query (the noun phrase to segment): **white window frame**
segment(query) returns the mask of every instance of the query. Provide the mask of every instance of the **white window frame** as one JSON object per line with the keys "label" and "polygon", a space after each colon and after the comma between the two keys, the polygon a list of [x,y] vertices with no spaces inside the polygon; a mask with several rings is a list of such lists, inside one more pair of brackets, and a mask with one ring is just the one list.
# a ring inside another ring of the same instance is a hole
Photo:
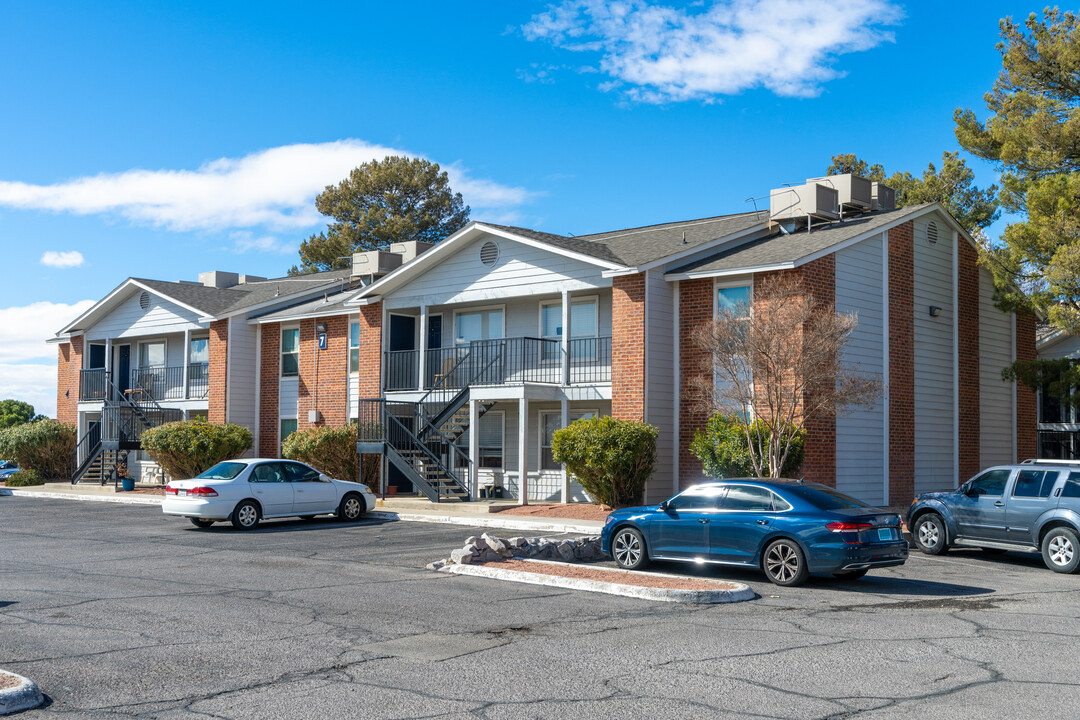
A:
{"label": "white window frame", "polygon": [[[499,416],[501,429],[500,434],[501,439],[500,444],[500,460],[501,464],[499,468],[485,468],[478,465],[478,470],[487,470],[506,471],[506,410],[488,410],[480,419]],[[467,456],[471,456],[467,445],[463,446],[461,441],[468,442],[469,434],[467,430],[458,440],[457,446],[460,450],[465,451]],[[477,434],[479,437],[479,427]]]}
{"label": "white window frame", "polygon": [[[348,371],[350,375],[358,375],[359,371],[359,349],[360,345],[359,338],[359,320],[354,321],[350,318],[348,325]],[[352,366],[352,354],[355,349],[357,352],[357,366],[355,371]],[[354,348],[352,344],[353,336],[353,328],[356,328],[356,334],[357,344]]]}
{"label": "white window frame", "polygon": [[[299,325],[290,325],[280,327],[279,336],[279,359],[278,366],[280,378],[288,378],[299,377],[300,343],[300,329]],[[297,333],[297,343],[296,350],[288,353],[284,352],[284,333],[294,331]],[[295,354],[297,358],[297,370],[295,374],[285,374],[284,369],[284,357],[286,354],[291,355]]]}
{"label": "white window frame", "polygon": [[[502,321],[501,336],[497,338],[486,338],[491,340],[500,339],[506,339],[506,328],[508,319],[506,305],[504,304],[491,305],[459,308],[454,308],[453,313],[453,324],[452,328],[453,338],[453,344],[448,346],[443,342],[444,347],[459,347],[457,332],[457,320],[459,315],[476,313],[485,311],[500,310],[502,313]],[[460,344],[467,344],[466,341]],[[443,330],[445,336],[445,327]]]}
{"label": "white window frame", "polygon": [[282,423],[286,421],[291,421],[297,424],[297,429],[292,432],[296,432],[299,430],[297,417],[279,417],[278,428],[278,440],[277,444],[278,450],[278,459],[283,458],[282,449],[283,440],[288,436],[283,437]]}
{"label": "white window frame", "polygon": [[185,359],[187,365],[196,364],[191,358],[191,343],[200,340],[207,340],[207,360],[202,362],[209,363],[210,338],[209,334],[205,335],[193,335],[189,338],[186,356]]}
{"label": "white window frame", "polygon": [[[543,421],[544,415],[558,415],[561,422],[561,410],[542,409],[537,411],[537,415],[536,419],[537,423],[537,461],[536,472],[542,472],[555,473],[560,471],[561,465],[557,468],[543,468],[543,450],[547,447],[551,447],[543,445],[544,439],[544,425]],[[583,408],[573,409],[568,410],[568,421],[571,423],[591,413],[595,417],[600,417],[600,413],[598,409],[592,408]]]}
{"label": "white window frame", "polygon": [[[145,368],[168,367],[168,339],[164,337],[151,339],[141,340],[137,343],[137,349],[136,368]],[[162,344],[163,348],[163,365],[159,366],[153,365],[142,365],[144,345]]]}
{"label": "white window frame", "polygon": [[[750,314],[744,319],[748,322],[752,318],[754,303],[754,276],[728,280],[716,279],[713,284],[712,297],[714,306],[713,313],[713,319],[717,318],[720,310],[719,305],[719,291],[722,289],[733,288],[750,288],[748,305]],[[756,413],[756,409],[752,406],[743,410],[749,419],[754,420]],[[718,379],[714,376],[714,385]]]}

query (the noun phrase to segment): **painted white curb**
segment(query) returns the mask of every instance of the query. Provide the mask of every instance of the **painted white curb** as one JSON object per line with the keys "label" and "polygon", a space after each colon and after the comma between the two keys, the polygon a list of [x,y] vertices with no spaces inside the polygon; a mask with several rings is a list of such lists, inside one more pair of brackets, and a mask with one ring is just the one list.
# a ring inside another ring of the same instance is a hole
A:
{"label": "painted white curb", "polygon": [[[741,583],[729,583],[737,588],[730,590],[693,590],[656,588],[593,580],[519,571],[498,567],[496,562],[482,565],[446,565],[438,571],[538,585],[611,594],[656,601],[704,604],[739,602],[754,599],[757,594],[748,586]],[[605,570],[616,576],[621,573],[631,576],[640,575],[677,578],[686,581],[686,576],[646,573],[624,570]],[[531,562],[553,564],[567,564],[536,560],[527,560]]]}
{"label": "painted white curb", "polygon": [[143,495],[123,496],[93,495],[87,495],[25,490],[19,489],[0,488],[0,495],[11,495],[15,496],[99,502],[139,505],[162,505],[163,497]]}
{"label": "painted white curb", "polygon": [[38,707],[44,703],[45,699],[37,685],[25,677],[6,671],[0,671],[0,674],[8,675],[19,680],[20,684],[10,688],[0,689],[0,715],[6,715]]}
{"label": "painted white curb", "polygon": [[599,536],[602,526],[568,524],[551,522],[550,520],[541,522],[495,518],[484,516],[434,515],[414,513],[402,513],[383,511],[369,511],[365,517],[412,522],[424,522],[510,530],[520,530],[538,533],[569,533]]}

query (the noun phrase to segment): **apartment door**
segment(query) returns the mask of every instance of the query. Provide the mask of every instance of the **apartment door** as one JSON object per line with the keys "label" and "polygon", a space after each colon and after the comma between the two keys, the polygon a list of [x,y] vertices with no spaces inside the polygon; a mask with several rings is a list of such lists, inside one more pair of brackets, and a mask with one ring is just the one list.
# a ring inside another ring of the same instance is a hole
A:
{"label": "apartment door", "polygon": [[114,383],[121,395],[130,388],[130,345],[121,345],[117,347],[117,371],[114,379]]}
{"label": "apartment door", "polygon": [[416,318],[412,316],[389,314],[389,329],[387,367],[387,390],[409,389],[416,389],[418,380],[418,361],[416,349]]}

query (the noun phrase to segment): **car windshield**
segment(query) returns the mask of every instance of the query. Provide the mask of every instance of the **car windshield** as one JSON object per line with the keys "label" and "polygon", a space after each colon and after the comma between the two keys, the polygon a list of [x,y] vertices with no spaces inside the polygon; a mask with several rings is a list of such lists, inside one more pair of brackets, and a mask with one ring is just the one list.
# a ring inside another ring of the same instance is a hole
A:
{"label": "car windshield", "polygon": [[222,462],[215,465],[208,470],[197,476],[197,479],[222,480],[233,479],[245,469],[246,464],[234,462]]}
{"label": "car windshield", "polygon": [[785,489],[808,502],[819,510],[832,510],[854,508],[866,508],[872,506],[857,499],[827,486],[816,485],[814,486],[790,486]]}

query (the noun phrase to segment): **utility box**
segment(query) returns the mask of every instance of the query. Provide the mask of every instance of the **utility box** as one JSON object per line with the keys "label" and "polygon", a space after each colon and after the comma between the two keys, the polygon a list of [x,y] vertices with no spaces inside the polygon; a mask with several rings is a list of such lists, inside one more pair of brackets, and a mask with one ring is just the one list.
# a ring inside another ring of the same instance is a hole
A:
{"label": "utility box", "polygon": [[308,423],[313,424],[319,422],[320,418],[320,411],[316,410],[309,410],[308,415]]}
{"label": "utility box", "polygon": [[821,220],[835,220],[839,218],[839,194],[836,188],[814,182],[809,180],[806,185],[775,189],[770,192],[770,218],[774,220],[811,218]]}

